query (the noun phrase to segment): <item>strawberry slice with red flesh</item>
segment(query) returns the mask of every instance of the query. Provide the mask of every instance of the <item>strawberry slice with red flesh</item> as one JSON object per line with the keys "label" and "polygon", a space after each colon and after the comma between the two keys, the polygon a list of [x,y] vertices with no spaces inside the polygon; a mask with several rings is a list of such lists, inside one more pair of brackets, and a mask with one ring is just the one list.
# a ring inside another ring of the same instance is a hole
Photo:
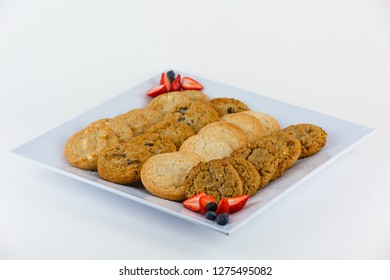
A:
{"label": "strawberry slice with red flesh", "polygon": [[229,203],[227,198],[223,197],[220,202],[217,208],[216,212],[217,216],[219,214],[225,213],[229,213]]}
{"label": "strawberry slice with red flesh", "polygon": [[180,91],[182,87],[181,82],[181,78],[180,74],[178,74],[175,79],[171,84],[170,91]]}
{"label": "strawberry slice with red flesh", "polygon": [[150,89],[146,94],[151,97],[155,97],[159,95],[167,92],[167,89],[165,84],[157,86],[156,86]]}
{"label": "strawberry slice with red flesh", "polygon": [[186,208],[196,212],[199,211],[200,211],[200,203],[199,201],[201,197],[206,195],[206,193],[202,192],[197,194],[189,198],[184,201],[183,202],[183,206],[186,207]]}
{"label": "strawberry slice with red flesh", "polygon": [[244,208],[244,207],[248,200],[250,196],[248,195],[242,195],[236,197],[228,198],[229,208],[229,213],[234,213],[239,211]]}
{"label": "strawberry slice with red flesh", "polygon": [[206,207],[208,203],[212,202],[216,202],[215,198],[212,196],[208,195],[204,195],[200,197],[199,201],[200,209],[201,213],[205,213],[207,212]]}
{"label": "strawberry slice with red flesh", "polygon": [[166,73],[162,73],[160,80],[160,85],[165,85],[168,93],[170,90],[171,84],[169,79]]}
{"label": "strawberry slice with red flesh", "polygon": [[188,77],[183,77],[182,80],[182,89],[187,90],[199,90],[203,89],[203,86],[198,82],[192,78]]}

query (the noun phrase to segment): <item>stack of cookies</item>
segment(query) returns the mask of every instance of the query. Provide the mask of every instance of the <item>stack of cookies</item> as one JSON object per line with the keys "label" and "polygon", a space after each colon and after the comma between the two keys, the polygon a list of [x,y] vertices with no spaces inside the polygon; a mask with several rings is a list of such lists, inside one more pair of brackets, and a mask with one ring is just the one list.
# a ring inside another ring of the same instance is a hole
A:
{"label": "stack of cookies", "polygon": [[68,162],[78,168],[97,172],[100,177],[111,182],[126,185],[143,185],[152,195],[169,200],[181,201],[199,192],[204,192],[215,197],[218,202],[223,197],[231,197],[247,194],[252,195],[271,181],[277,179],[299,159],[310,156],[318,152],[326,143],[327,133],[321,128],[312,124],[296,124],[282,129],[274,117],[264,113],[252,110],[240,100],[223,97],[211,99],[200,91],[188,90],[161,94],[150,101],[145,108],[137,108],[115,117],[95,121],[69,138],[65,147],[65,156]]}

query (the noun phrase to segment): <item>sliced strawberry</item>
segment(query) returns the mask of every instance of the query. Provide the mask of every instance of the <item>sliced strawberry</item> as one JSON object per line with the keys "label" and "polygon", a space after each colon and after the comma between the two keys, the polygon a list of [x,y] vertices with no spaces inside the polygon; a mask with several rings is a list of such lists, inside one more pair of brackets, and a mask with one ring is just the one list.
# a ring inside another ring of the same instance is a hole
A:
{"label": "sliced strawberry", "polygon": [[203,89],[203,86],[198,82],[192,78],[188,77],[183,77],[182,82],[182,88],[185,90],[199,90]]}
{"label": "sliced strawberry", "polygon": [[151,88],[146,94],[149,96],[154,97],[155,97],[159,95],[167,92],[167,89],[165,84],[161,85]]}
{"label": "sliced strawberry", "polygon": [[171,84],[169,79],[166,73],[162,73],[160,81],[160,85],[165,85],[168,93],[170,90]]}
{"label": "sliced strawberry", "polygon": [[200,205],[199,201],[202,196],[207,195],[203,192],[196,194],[193,196],[189,198],[184,201],[183,202],[183,206],[193,211],[199,211],[200,209]]}
{"label": "sliced strawberry", "polygon": [[175,79],[171,84],[170,91],[180,91],[182,86],[181,83],[181,78],[180,74],[178,74]]}
{"label": "sliced strawberry", "polygon": [[220,202],[216,211],[216,214],[229,213],[229,203],[227,199],[228,198],[223,197]]}
{"label": "sliced strawberry", "polygon": [[228,199],[229,207],[229,213],[234,213],[239,211],[244,207],[248,200],[250,196],[248,195],[240,195],[242,196],[233,197]]}
{"label": "sliced strawberry", "polygon": [[200,197],[199,201],[200,209],[201,213],[205,213],[207,212],[206,207],[208,203],[212,202],[216,202],[215,198],[212,196],[208,195],[204,195]]}

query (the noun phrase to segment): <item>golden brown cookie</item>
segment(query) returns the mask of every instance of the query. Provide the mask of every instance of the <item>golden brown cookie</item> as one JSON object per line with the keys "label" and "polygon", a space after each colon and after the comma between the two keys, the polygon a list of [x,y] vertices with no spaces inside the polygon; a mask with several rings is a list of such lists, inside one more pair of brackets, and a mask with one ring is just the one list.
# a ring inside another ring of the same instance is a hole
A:
{"label": "golden brown cookie", "polygon": [[98,152],[106,147],[118,144],[119,140],[116,134],[111,130],[104,128],[100,129],[96,127],[88,127],[84,129],[77,132],[70,137],[66,143],[64,152],[67,161],[74,166],[82,169],[89,170],[93,171],[97,169],[97,162]]}
{"label": "golden brown cookie", "polygon": [[207,135],[211,136],[216,137],[229,144],[232,149],[235,150],[239,148],[244,147],[248,144],[248,139],[245,133],[241,128],[234,124],[229,122],[223,121],[218,121],[209,124],[205,126],[199,131],[197,135]]}
{"label": "golden brown cookie", "polygon": [[187,197],[190,197],[198,193],[203,192],[214,197],[218,202],[223,197],[228,198],[241,195],[243,194],[243,187],[241,178],[235,168],[226,160],[221,159],[219,160],[214,160],[207,162],[201,162],[192,168],[185,179],[183,185],[187,190]]}
{"label": "golden brown cookie", "polygon": [[155,111],[142,108],[137,108],[129,111],[123,114],[116,116],[115,118],[122,120],[131,128],[135,136],[142,134],[148,128],[152,125],[162,120],[163,116],[160,112]]}
{"label": "golden brown cookie", "polygon": [[200,91],[194,90],[186,90],[182,91],[182,94],[188,97],[189,97],[190,100],[204,102],[202,103],[206,103],[210,102],[210,98],[207,95]]}
{"label": "golden brown cookie", "polygon": [[251,196],[256,193],[256,192],[259,188],[261,182],[261,178],[259,173],[254,165],[247,160],[243,158],[235,157],[228,157],[230,158],[225,158],[236,170],[238,173],[242,181],[243,185],[243,194],[247,194]]}
{"label": "golden brown cookie", "polygon": [[129,145],[145,147],[146,148],[153,154],[158,154],[177,151],[176,150],[176,145],[167,136],[157,133],[144,133],[133,138],[127,142]]}
{"label": "golden brown cookie", "polygon": [[214,98],[210,100],[210,104],[217,112],[220,117],[224,116],[224,115],[236,113],[245,111],[249,110],[249,107],[241,101],[234,98],[221,97],[219,98]]}
{"label": "golden brown cookie", "polygon": [[126,124],[124,120],[117,118],[105,118],[93,122],[88,126],[91,127],[95,127],[99,129],[105,128],[106,129],[112,130],[117,136],[120,142],[126,142],[133,138],[134,134],[131,128]]}
{"label": "golden brown cookie", "polygon": [[106,148],[100,151],[98,155],[97,168],[99,176],[104,179],[113,183],[130,185],[129,184],[140,182],[140,174],[142,165],[144,164],[146,160],[154,155],[146,148],[141,146],[135,146],[123,143]]}
{"label": "golden brown cookie", "polygon": [[259,141],[251,144],[244,148],[239,149],[233,152],[231,156],[234,158],[237,157],[246,159],[254,165],[259,173],[261,178],[259,189],[263,187],[271,181],[277,171],[280,161],[280,155],[277,147],[276,147],[269,141],[263,139]]}
{"label": "golden brown cookie", "polygon": [[173,117],[169,118],[167,117],[166,119],[155,124],[148,128],[144,133],[158,133],[166,136],[173,141],[176,146],[177,150],[178,150],[184,141],[195,134],[191,127],[183,123],[176,121]]}
{"label": "golden brown cookie", "polygon": [[183,183],[190,170],[202,160],[198,155],[185,152],[175,152],[171,153],[168,153],[156,155],[146,161],[141,170],[141,179],[144,186],[150,193],[158,197],[169,200],[180,201],[185,199],[187,195],[187,188],[183,186]]}
{"label": "golden brown cookie", "polygon": [[164,118],[169,118],[172,116],[179,122],[185,123],[191,127],[194,131],[196,133],[204,126],[208,124],[219,120],[219,117],[216,111],[209,105],[205,103],[197,101],[189,101],[176,106],[169,111]]}
{"label": "golden brown cookie", "polygon": [[287,133],[283,131],[279,131],[274,135],[285,144],[288,149],[288,151],[286,155],[285,154],[286,165],[286,169],[290,168],[296,163],[300,156],[301,150],[301,145],[298,139],[294,136]]}
{"label": "golden brown cookie", "polygon": [[180,104],[185,103],[191,101],[191,99],[180,91],[174,91],[168,93],[162,94],[155,97],[146,105],[146,109],[157,111],[164,115],[173,108]]}
{"label": "golden brown cookie", "polygon": [[194,135],[185,140],[178,151],[191,152],[197,154],[202,157],[205,161],[209,161],[215,159],[219,159],[230,156],[233,151],[229,144],[217,137],[209,135]]}
{"label": "golden brown cookie", "polygon": [[321,148],[325,146],[327,138],[327,134],[325,130],[318,126],[311,124],[304,123],[300,124],[291,125],[283,129],[283,131],[295,136],[300,142],[301,146],[301,151],[300,158],[308,157],[315,154],[321,150]]}
{"label": "golden brown cookie", "polygon": [[259,144],[263,146],[267,146],[271,145],[276,149],[276,153],[278,158],[278,164],[273,176],[272,175],[271,180],[274,180],[282,176],[287,168],[287,167],[289,160],[288,156],[289,154],[289,149],[287,145],[287,142],[282,138],[277,136],[277,134],[272,134],[264,137],[254,144],[258,145]]}
{"label": "golden brown cookie", "polygon": [[280,126],[277,120],[273,117],[272,116],[262,112],[249,110],[250,111],[244,111],[243,113],[249,114],[255,117],[262,123],[265,128],[265,135],[267,135],[278,132],[280,130]]}
{"label": "golden brown cookie", "polygon": [[248,114],[240,113],[236,113],[232,114],[229,114],[222,117],[221,118],[222,121],[224,121],[235,124],[236,125],[242,129],[245,133],[248,139],[249,144],[250,143],[255,142],[265,136],[266,132],[265,128],[257,118]]}

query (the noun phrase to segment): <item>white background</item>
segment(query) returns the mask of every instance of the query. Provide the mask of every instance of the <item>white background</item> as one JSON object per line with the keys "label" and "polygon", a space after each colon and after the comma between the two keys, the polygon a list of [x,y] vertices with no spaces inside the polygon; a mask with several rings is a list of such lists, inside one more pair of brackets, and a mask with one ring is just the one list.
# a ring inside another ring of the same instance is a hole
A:
{"label": "white background", "polygon": [[[58,1],[52,0],[18,1],[0,0],[0,144],[0,259],[390,259],[390,184],[389,175],[390,135],[389,131],[390,57],[390,2],[385,0],[277,1],[211,1],[79,0]],[[229,237],[76,181],[9,155],[8,151],[101,103],[167,68],[178,69],[367,126],[376,128],[376,134],[318,173]]]}

